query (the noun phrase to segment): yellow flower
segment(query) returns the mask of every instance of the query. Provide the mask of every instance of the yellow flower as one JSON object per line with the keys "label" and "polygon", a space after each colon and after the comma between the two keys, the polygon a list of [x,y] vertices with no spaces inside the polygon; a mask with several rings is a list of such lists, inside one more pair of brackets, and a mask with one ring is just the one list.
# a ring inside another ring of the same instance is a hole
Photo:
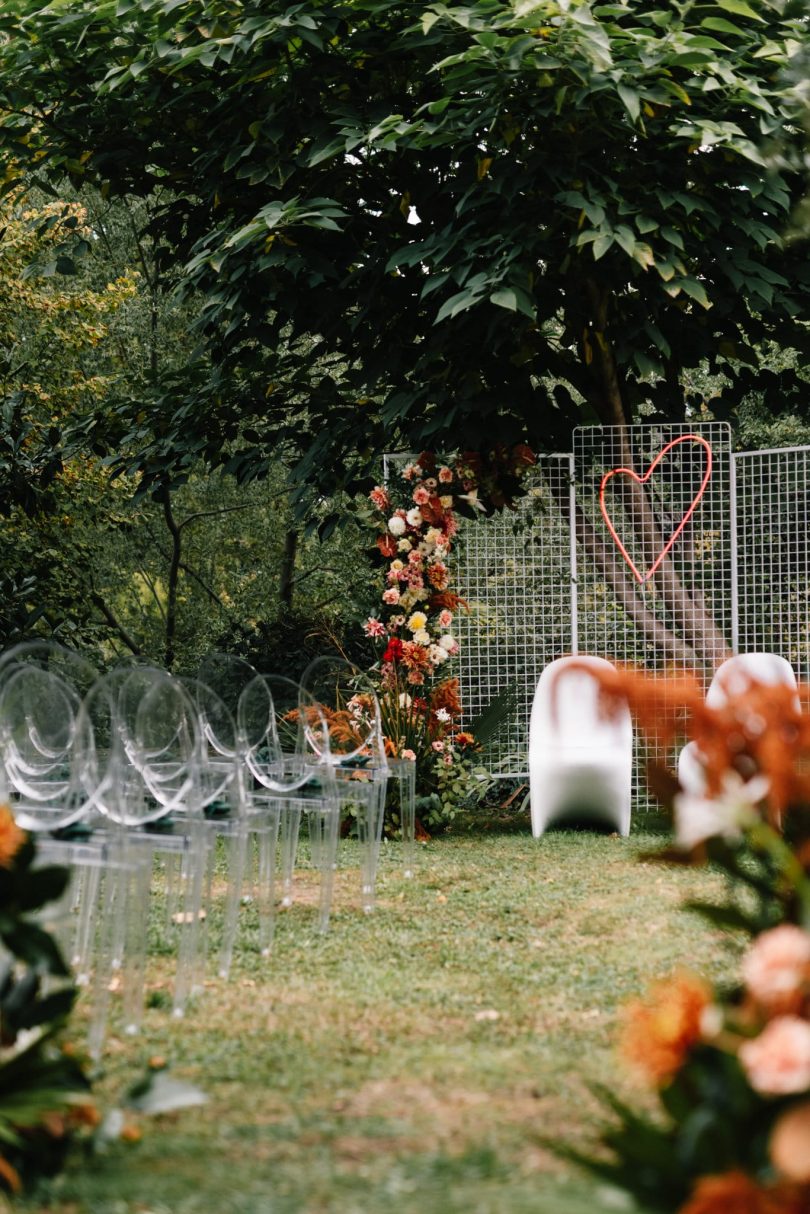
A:
{"label": "yellow flower", "polygon": [[15,856],[26,840],[26,834],[17,825],[9,805],[1,805],[0,810],[0,867],[9,868]]}
{"label": "yellow flower", "polygon": [[407,623],[407,628],[412,632],[417,632],[424,629],[427,622],[427,617],[424,612],[418,611],[412,614]]}

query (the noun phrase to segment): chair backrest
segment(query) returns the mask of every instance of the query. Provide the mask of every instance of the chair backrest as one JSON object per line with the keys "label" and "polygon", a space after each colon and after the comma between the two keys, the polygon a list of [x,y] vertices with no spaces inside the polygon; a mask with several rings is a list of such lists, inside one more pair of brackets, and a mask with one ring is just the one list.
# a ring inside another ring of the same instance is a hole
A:
{"label": "chair backrest", "polygon": [[312,779],[315,766],[330,763],[330,743],[329,732],[324,716],[315,701],[297,683],[281,676],[256,675],[240,695],[238,714],[238,735],[247,741],[246,757],[249,770],[261,786],[277,793],[291,792],[303,787]]}
{"label": "chair backrest", "polygon": [[[330,761],[337,766],[368,763],[380,768],[386,768],[385,741],[382,728],[380,707],[375,687],[367,675],[349,662],[339,657],[321,657],[314,660],[303,673],[300,684],[303,693],[315,702],[329,729]],[[322,742],[318,730],[308,740],[311,747],[316,753]]]}
{"label": "chair backrest", "polygon": [[84,698],[77,718],[77,736],[82,778],[88,795],[93,794],[94,808],[119,828],[134,827],[154,822],[168,813],[167,807],[148,793],[140,767],[136,763],[136,723],[141,701],[164,675],[159,670],[140,664],[117,667],[99,679]]}
{"label": "chair backrest", "polygon": [[796,690],[798,703],[798,692],[796,676],[791,665],[785,658],[775,654],[759,652],[734,655],[723,662],[715,673],[706,696],[706,705],[713,709],[722,708],[731,696],[743,694],[753,681],[769,686],[786,686]]}
{"label": "chair backrest", "polygon": [[221,652],[211,652],[202,660],[196,676],[199,681],[212,689],[221,699],[235,720],[237,716],[239,699],[243,691],[259,672],[246,660],[232,654]]}
{"label": "chair backrest", "polygon": [[83,656],[53,641],[43,639],[22,642],[0,653],[0,684],[5,682],[21,667],[33,667],[45,670],[57,676],[82,698],[99,678],[99,671]]}
{"label": "chair backrest", "polygon": [[589,671],[614,669],[611,663],[604,659],[588,655],[558,658],[545,668],[540,678],[532,709],[531,726],[532,742],[553,748],[554,753],[562,755],[569,751],[580,753],[586,750],[602,753],[614,750],[619,760],[632,750],[633,732],[629,709],[624,706],[607,716],[600,701],[600,685]]}
{"label": "chair backrest", "polygon": [[16,820],[24,829],[34,831],[62,829],[76,823],[89,811],[94,796],[82,779],[78,751],[77,719],[81,702],[75,690],[51,671],[38,665],[23,664],[15,667],[0,685],[0,748]]}

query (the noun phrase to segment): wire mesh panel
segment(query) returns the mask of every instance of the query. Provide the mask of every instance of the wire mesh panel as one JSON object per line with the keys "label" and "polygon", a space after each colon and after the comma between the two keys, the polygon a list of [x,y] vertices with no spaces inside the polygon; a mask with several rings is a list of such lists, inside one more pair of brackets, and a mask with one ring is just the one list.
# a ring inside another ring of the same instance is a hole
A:
{"label": "wire mesh panel", "polygon": [[807,538],[810,533],[810,448],[802,447],[739,453],[733,456],[737,483],[737,553],[738,559],[739,649],[743,652],[770,652],[788,659],[800,680],[810,679],[810,563]]}
{"label": "wire mesh panel", "polygon": [[504,775],[524,775],[527,771],[528,726],[532,700],[541,671],[551,661],[575,648],[569,511],[573,457],[566,455],[541,458],[527,493],[517,510],[477,522],[464,523],[459,539],[456,579],[457,591],[469,605],[469,611],[456,614],[455,628],[461,647],[457,670],[467,723],[475,718],[503,688],[516,687],[517,711],[500,732],[493,749],[492,769]]}
{"label": "wire mesh panel", "polygon": [[[574,437],[574,461],[577,492],[576,531],[579,551],[577,584],[579,652],[644,666],[648,671],[699,670],[707,679],[731,649],[733,638],[733,513],[729,427],[724,423],[702,423],[693,425],[647,425],[577,428]],[[642,775],[649,757],[663,757],[638,743],[635,780],[637,809],[646,802]]]}

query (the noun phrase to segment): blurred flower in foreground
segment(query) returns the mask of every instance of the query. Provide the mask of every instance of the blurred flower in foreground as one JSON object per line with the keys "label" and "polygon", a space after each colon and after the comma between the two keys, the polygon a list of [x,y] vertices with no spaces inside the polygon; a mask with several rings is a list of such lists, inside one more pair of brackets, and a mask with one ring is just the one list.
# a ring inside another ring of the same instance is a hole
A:
{"label": "blurred flower in foreground", "polygon": [[644,999],[629,1004],[625,1011],[625,1021],[619,1047],[624,1058],[656,1085],[663,1086],[679,1071],[691,1049],[701,1040],[703,1015],[711,1002],[711,990],[703,980],[689,973],[680,973],[655,985]]}
{"label": "blurred flower in foreground", "polygon": [[714,796],[699,796],[686,792],[677,793],[673,802],[675,818],[675,841],[678,846],[688,851],[711,837],[720,836],[726,839],[738,839],[744,827],[751,826],[758,816],[756,808],[768,794],[769,782],[765,776],[756,776],[746,782],[734,770],[724,774],[720,791]]}

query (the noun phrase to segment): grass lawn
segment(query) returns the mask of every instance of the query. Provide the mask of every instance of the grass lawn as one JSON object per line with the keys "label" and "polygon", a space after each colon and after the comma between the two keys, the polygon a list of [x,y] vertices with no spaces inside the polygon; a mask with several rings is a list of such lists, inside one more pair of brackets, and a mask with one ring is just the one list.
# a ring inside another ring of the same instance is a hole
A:
{"label": "grass lawn", "polygon": [[[398,844],[384,844],[375,914],[360,914],[352,843],[343,843],[332,929],[325,938],[313,933],[312,882],[301,874],[301,903],[279,915],[274,956],[264,962],[252,951],[248,922],[230,981],[214,980],[181,1023],[163,1005],[149,1008],[141,1040],[112,1038],[98,1093],[110,1103],[155,1054],[170,1059],[172,1075],[199,1083],[209,1095],[208,1105],[145,1121],[140,1143],[116,1143],[107,1153],[80,1161],[18,1208],[94,1214],[321,1214],[455,1214],[589,1214],[596,1209],[621,1209],[544,1147],[549,1137],[584,1147],[593,1143],[601,1112],[587,1085],[600,1081],[628,1096],[636,1090],[613,1056],[612,1039],[617,1007],[655,978],[684,963],[716,978],[732,968],[735,954],[724,939],[678,907],[689,895],[719,892],[721,878],[708,873],[638,862],[637,853],[662,841],[639,834],[628,840],[588,833],[555,832],[536,845],[524,834],[449,836],[423,846],[415,879],[401,877]],[[169,962],[157,956],[150,965],[151,1002],[165,1005]]]}

